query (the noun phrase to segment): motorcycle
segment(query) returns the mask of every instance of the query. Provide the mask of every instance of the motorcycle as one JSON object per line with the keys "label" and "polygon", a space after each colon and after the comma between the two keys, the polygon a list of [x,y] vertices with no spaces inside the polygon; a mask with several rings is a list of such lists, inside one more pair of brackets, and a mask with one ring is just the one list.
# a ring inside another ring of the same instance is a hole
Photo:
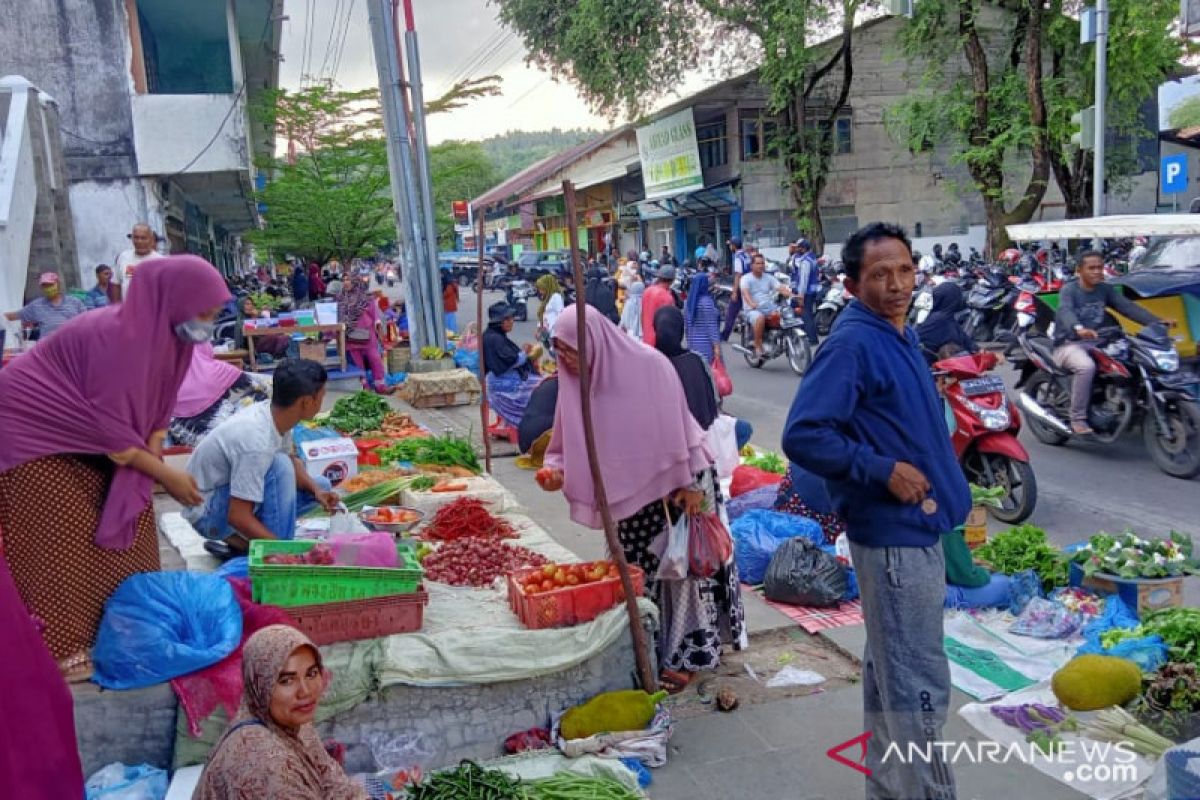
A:
{"label": "motorcycle", "polygon": [[[1200,404],[1190,392],[1195,376],[1179,370],[1179,357],[1165,325],[1156,322],[1132,337],[1115,327],[1101,329],[1091,354],[1097,365],[1088,411],[1088,423],[1094,432],[1089,438],[1101,444],[1110,444],[1140,423],[1146,448],[1158,468],[1172,477],[1191,478],[1200,475]],[[1058,365],[1053,357],[1053,342],[1046,337],[1023,334],[1017,338],[1025,357],[1021,367],[1018,403],[1029,417],[1030,428],[1040,441],[1050,445],[1062,445],[1074,436],[1069,421],[1072,374]]]}
{"label": "motorcycle", "polygon": [[508,283],[506,291],[506,303],[513,309],[515,320],[524,322],[528,320],[527,299],[536,295],[536,289],[523,278],[515,278]]}
{"label": "motorcycle", "polygon": [[1002,270],[993,267],[984,271],[968,294],[966,304],[970,310],[965,328],[967,334],[977,342],[986,342],[993,341],[997,332],[1011,329],[1012,324],[1010,308],[1019,291],[1008,279]]}
{"label": "motorcycle", "polygon": [[848,304],[850,297],[844,283],[844,273],[839,273],[824,294],[815,314],[815,320],[818,336],[828,336],[835,321]]}
{"label": "motorcycle", "polygon": [[776,311],[769,315],[763,338],[763,354],[761,358],[755,354],[753,326],[747,322],[744,312],[738,318],[734,330],[739,343],[733,344],[734,351],[742,353],[747,363],[754,368],[760,368],[773,359],[786,355],[790,367],[796,375],[803,376],[812,360],[812,348],[805,333],[802,320],[792,306],[790,298],[784,296]]}
{"label": "motorcycle", "polygon": [[1000,507],[990,507],[989,511],[998,521],[1016,525],[1031,516],[1037,501],[1037,484],[1028,453],[1018,439],[1022,418],[1009,401],[1003,380],[990,372],[999,361],[992,352],[957,355],[933,364],[934,375],[939,378],[943,394],[954,416],[955,428],[950,438],[965,476],[970,483],[985,488],[1002,487],[1005,491]]}

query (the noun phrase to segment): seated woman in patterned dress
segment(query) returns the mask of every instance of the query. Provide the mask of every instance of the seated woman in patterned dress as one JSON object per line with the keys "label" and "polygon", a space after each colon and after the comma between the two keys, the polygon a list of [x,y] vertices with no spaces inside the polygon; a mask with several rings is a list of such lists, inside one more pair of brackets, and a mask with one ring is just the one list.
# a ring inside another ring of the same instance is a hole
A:
{"label": "seated woman in patterned dress", "polygon": [[272,384],[270,378],[262,374],[244,371],[215,357],[210,342],[195,346],[190,366],[179,391],[168,429],[167,446],[181,446],[193,448],[213,429],[240,409],[257,402],[270,401]]}
{"label": "seated woman in patterned dress", "polygon": [[[661,611],[657,648],[663,686],[670,691],[681,691],[698,671],[717,668],[724,643],[742,650],[748,643],[736,564],[732,557],[710,577],[688,576],[681,580],[657,580],[659,546],[669,524],[684,515],[718,510],[723,503],[713,463],[704,444],[704,434],[691,413],[680,379],[670,361],[661,353],[629,337],[591,306],[585,306],[593,414],[598,458],[611,512],[626,559],[646,571],[646,593]],[[553,342],[559,357],[559,395],[551,440],[539,478],[543,490],[562,491],[569,504],[571,519],[589,528],[603,528],[595,502],[581,415],[580,365],[577,314],[571,308],[557,320]]]}
{"label": "seated woman in patterned dress", "polygon": [[486,375],[486,388],[490,408],[501,418],[514,427],[519,426],[533,391],[541,381],[534,362],[530,357],[529,348],[522,349],[507,336],[513,329],[514,312],[508,304],[502,301],[489,306],[489,325],[483,335],[481,344]]}

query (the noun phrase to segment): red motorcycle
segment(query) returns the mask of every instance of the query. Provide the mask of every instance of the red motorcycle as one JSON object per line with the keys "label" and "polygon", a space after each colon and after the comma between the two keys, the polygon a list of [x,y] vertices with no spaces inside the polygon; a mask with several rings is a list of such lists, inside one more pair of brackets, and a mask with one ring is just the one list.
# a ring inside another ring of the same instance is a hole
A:
{"label": "red motorcycle", "polygon": [[967,481],[983,488],[1002,487],[1005,491],[999,507],[990,507],[989,512],[997,519],[1008,524],[1017,524],[1029,517],[1036,505],[1037,487],[1028,452],[1017,438],[1022,421],[1017,408],[1009,401],[1003,380],[990,372],[999,363],[995,353],[984,352],[956,356],[937,361],[932,368],[955,420],[951,440]]}

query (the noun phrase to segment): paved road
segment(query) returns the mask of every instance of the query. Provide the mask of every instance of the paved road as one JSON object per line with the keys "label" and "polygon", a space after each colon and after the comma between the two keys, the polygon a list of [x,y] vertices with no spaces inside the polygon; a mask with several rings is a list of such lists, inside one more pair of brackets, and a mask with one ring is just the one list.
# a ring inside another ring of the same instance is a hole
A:
{"label": "paved road", "polygon": [[[1165,476],[1150,461],[1138,433],[1115,446],[1075,445],[1052,447],[1042,444],[1026,429],[1020,436],[1030,453],[1039,488],[1039,502],[1030,522],[1047,530],[1052,540],[1061,545],[1083,539],[1103,529],[1114,533],[1130,526],[1142,534],[1161,535],[1172,529],[1200,534],[1200,481],[1182,481]],[[725,355],[735,390],[725,404],[727,411],[749,420],[755,427],[753,443],[778,451],[784,421],[800,381],[780,358],[761,369],[753,369],[726,344]],[[532,339],[537,301],[529,301],[530,322],[517,324],[513,336],[518,342]],[[464,291],[459,314],[460,325],[473,318],[475,298],[473,292]],[[485,305],[503,298],[496,292],[485,292]],[[993,522],[992,531],[1001,529]]]}

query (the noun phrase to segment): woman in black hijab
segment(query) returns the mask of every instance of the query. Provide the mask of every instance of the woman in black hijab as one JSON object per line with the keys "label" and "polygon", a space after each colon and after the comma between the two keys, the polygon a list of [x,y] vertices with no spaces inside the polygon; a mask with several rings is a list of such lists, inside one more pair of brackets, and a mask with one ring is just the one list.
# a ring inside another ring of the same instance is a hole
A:
{"label": "woman in black hijab", "polygon": [[540,381],[535,366],[529,359],[528,353],[511,340],[507,334],[513,330],[514,311],[502,301],[489,306],[489,324],[483,335],[481,345],[486,373],[486,388],[490,405],[497,415],[514,427],[520,423],[534,389]]}
{"label": "woman in black hijab", "polygon": [[926,360],[931,364],[953,352],[977,352],[978,348],[974,341],[970,338],[955,317],[965,306],[962,290],[957,284],[948,281],[936,287],[932,292],[933,305],[927,318],[915,328]]}
{"label": "woman in black hijab", "polygon": [[708,430],[720,413],[719,400],[712,374],[708,366],[700,355],[685,348],[683,344],[684,334],[684,319],[681,311],[672,305],[658,309],[654,316],[653,322],[656,338],[655,347],[670,359],[681,381],[690,411],[702,429]]}

